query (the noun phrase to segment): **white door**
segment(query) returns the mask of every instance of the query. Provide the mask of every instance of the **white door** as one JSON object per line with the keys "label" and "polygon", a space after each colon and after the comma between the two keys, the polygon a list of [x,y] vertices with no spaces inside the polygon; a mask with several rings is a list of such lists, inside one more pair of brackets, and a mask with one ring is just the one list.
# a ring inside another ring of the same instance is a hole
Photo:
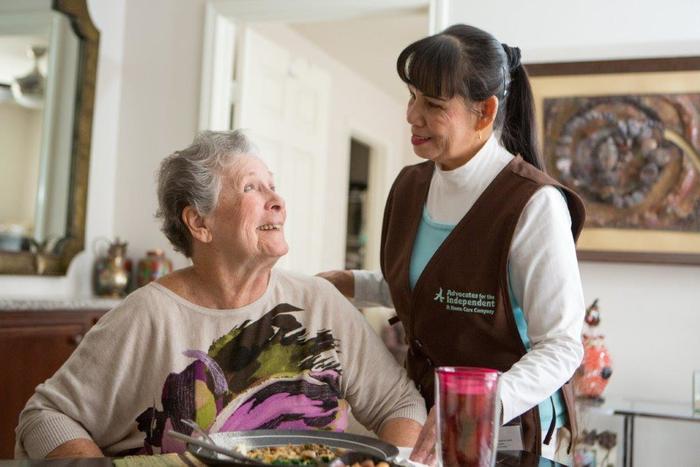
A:
{"label": "white door", "polygon": [[279,262],[281,267],[310,274],[320,272],[324,220],[323,209],[324,181],[327,153],[329,100],[331,80],[327,72],[302,57],[298,57],[247,27],[243,47],[241,76],[240,111],[237,126],[246,129],[260,148],[262,156],[274,174],[277,190],[286,201],[287,209],[286,238],[290,248],[288,255]]}

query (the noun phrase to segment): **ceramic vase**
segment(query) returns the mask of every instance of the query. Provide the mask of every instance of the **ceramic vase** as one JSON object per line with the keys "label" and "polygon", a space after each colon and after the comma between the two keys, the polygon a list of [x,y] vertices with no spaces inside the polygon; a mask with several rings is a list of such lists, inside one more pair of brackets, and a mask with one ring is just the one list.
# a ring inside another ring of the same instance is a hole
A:
{"label": "ceramic vase", "polygon": [[165,256],[163,250],[149,250],[144,258],[140,259],[137,266],[136,279],[136,286],[140,287],[169,273],[172,271],[172,262]]}

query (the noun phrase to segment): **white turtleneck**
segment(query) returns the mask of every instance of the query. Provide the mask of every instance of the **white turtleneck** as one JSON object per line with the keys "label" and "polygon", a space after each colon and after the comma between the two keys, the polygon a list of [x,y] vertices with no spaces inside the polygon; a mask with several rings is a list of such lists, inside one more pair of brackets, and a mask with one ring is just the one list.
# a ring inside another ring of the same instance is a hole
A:
{"label": "white turtleneck", "polygon": [[457,224],[471,208],[482,193],[504,167],[512,160],[513,156],[500,146],[495,137],[491,136],[484,145],[469,162],[453,170],[443,170],[436,164],[432,177],[426,203],[427,211],[433,221],[443,224]]}
{"label": "white turtleneck", "polygon": [[[564,197],[555,187],[547,186],[536,192],[527,204],[516,227],[509,252],[509,277],[513,298],[523,308],[531,350],[503,374],[501,381],[501,397],[503,405],[503,421],[507,422],[545,400],[570,379],[580,363],[583,355],[581,336],[585,308],[574,244],[571,232],[571,219]],[[426,203],[427,212],[431,219],[442,224],[457,224],[471,208],[487,187],[513,157],[492,135],[478,153],[465,165],[449,171],[436,167],[433,173]],[[355,280],[355,294],[354,303],[358,306],[393,306],[387,283],[379,272],[353,271]]]}

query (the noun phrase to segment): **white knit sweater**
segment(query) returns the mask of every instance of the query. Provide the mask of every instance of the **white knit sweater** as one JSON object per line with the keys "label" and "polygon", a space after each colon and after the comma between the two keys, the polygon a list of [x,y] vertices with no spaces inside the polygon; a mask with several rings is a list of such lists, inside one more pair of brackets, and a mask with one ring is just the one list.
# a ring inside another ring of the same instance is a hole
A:
{"label": "white knit sweater", "polygon": [[144,452],[174,452],[184,448],[162,433],[175,427],[181,418],[191,418],[211,432],[268,428],[343,430],[347,424],[348,404],[357,420],[370,429],[378,431],[387,420],[400,417],[413,419],[422,424],[426,416],[424,402],[405,373],[356,309],[326,280],[273,270],[266,292],[255,302],[237,309],[224,310],[208,309],[191,303],[156,282],[135,291],[91,329],[71,357],[52,378],[40,385],[22,412],[17,429],[16,457],[40,458],[70,439],[90,438],[109,456],[135,449]]}

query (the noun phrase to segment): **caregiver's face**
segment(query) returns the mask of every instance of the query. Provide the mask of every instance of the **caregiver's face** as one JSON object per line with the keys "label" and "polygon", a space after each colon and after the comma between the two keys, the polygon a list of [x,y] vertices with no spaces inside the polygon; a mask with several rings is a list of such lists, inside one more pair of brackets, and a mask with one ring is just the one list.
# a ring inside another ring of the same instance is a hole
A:
{"label": "caregiver's face", "polygon": [[406,118],[411,127],[411,141],[415,154],[422,158],[432,160],[438,164],[444,169],[453,169],[467,162],[480,142],[476,128],[478,117],[477,112],[469,108],[464,98],[458,95],[448,99],[430,96],[424,94],[413,86],[409,86],[410,97],[408,103]]}

